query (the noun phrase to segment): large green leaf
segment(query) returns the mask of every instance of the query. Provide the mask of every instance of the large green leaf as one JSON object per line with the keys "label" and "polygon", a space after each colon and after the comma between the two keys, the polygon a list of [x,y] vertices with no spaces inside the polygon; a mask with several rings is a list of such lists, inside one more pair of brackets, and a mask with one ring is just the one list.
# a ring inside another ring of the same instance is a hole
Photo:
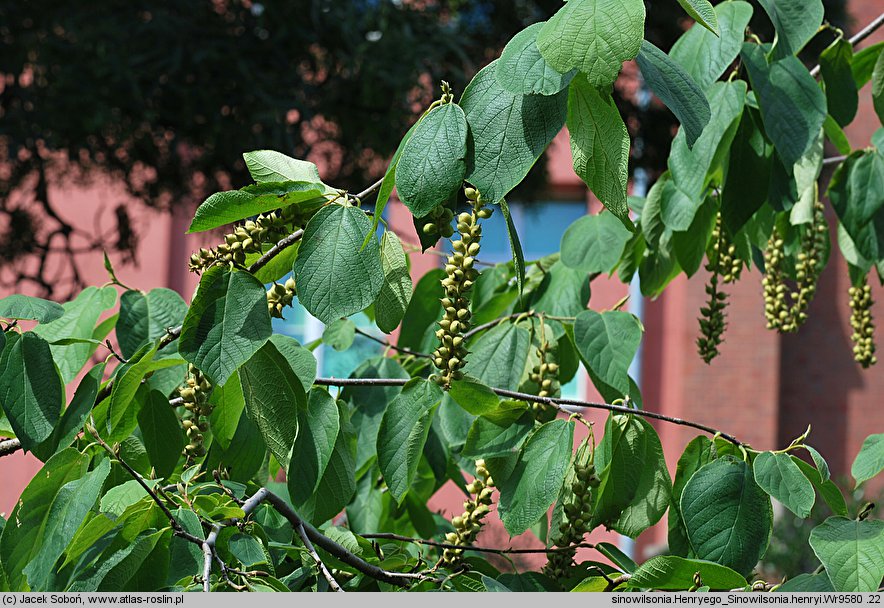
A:
{"label": "large green leaf", "polygon": [[577,316],[574,326],[574,339],[579,353],[599,379],[622,394],[630,394],[630,385],[627,372],[641,340],[642,326],[634,315],[621,311],[608,311],[600,313],[588,309]]}
{"label": "large green leaf", "polygon": [[629,134],[610,93],[601,91],[581,73],[572,82],[569,88],[567,120],[574,170],[607,208],[629,229],[633,230],[627,203],[628,166],[630,143]]}
{"label": "large green leaf", "polygon": [[560,248],[561,252],[561,262],[566,266],[589,273],[606,273],[611,271],[618,262],[631,234],[612,213],[603,212],[595,215],[587,215],[578,219],[568,227],[562,237]]}
{"label": "large green leaf", "polygon": [[517,390],[527,362],[530,338],[527,330],[514,324],[504,323],[492,329],[480,337],[471,347],[471,354],[464,369],[465,373],[478,379],[487,386],[512,390]]}
{"label": "large green leaf", "polygon": [[323,195],[325,188],[324,184],[304,181],[283,181],[279,182],[266,182],[239,190],[226,191],[213,194],[200,205],[196,211],[188,233],[204,232],[257,215],[293,205],[303,206],[305,211],[313,211],[325,202]]}
{"label": "large green leaf", "polygon": [[860,89],[870,82],[877,62],[884,47],[884,42],[879,42],[856,52],[851,63],[851,68],[857,88]]}
{"label": "large green leaf", "polygon": [[535,95],[524,96],[512,94],[501,87],[496,78],[496,62],[492,62],[478,73],[466,88],[460,101],[469,125],[467,168],[466,181],[474,185],[488,202],[496,203],[519,184],[564,124],[567,110],[567,94],[563,92],[551,96]]}
{"label": "large green leaf", "polygon": [[452,381],[448,394],[461,408],[473,415],[477,416],[489,414],[498,408],[499,399],[492,389],[471,377],[467,376],[460,380]]}
{"label": "large green leaf", "polygon": [[855,151],[836,169],[829,184],[828,195],[841,223],[861,256],[874,264],[884,257],[884,156],[875,150]]}
{"label": "large green leaf", "polygon": [[184,320],[178,349],[183,357],[198,368],[216,385],[223,385],[231,375],[265,343],[272,333],[264,286],[248,273],[234,269],[216,266],[204,273],[190,308]]}
{"label": "large green leaf", "polygon": [[718,21],[716,13],[711,3],[707,0],[678,0],[683,9],[696,21],[702,25],[715,35],[719,35]]}
{"label": "large green leaf", "polygon": [[298,423],[299,415],[307,406],[307,399],[304,388],[288,362],[272,342],[268,342],[249,359],[239,370],[239,374],[247,411],[251,419],[255,421],[271,452],[283,467],[287,467],[293,444],[298,432]]}
{"label": "large green leaf", "polygon": [[536,312],[553,316],[572,317],[585,310],[590,299],[591,289],[588,273],[570,268],[564,265],[560,260],[545,270],[544,276],[538,287],[533,290],[530,307]]}
{"label": "large green leaf", "polygon": [[845,126],[852,122],[858,110],[858,92],[851,68],[853,56],[852,44],[843,38],[839,38],[820,54],[820,71],[825,87],[828,111],[840,126]]}
{"label": "large green leaf", "polygon": [[487,414],[476,419],[471,426],[462,451],[463,456],[469,458],[484,458],[506,454],[520,446],[535,426],[533,414],[520,402],[503,402],[499,410]]}
{"label": "large green leaf", "polygon": [[587,75],[589,82],[597,86],[609,85],[616,79],[623,62],[635,58],[639,51],[644,32],[645,8],[643,0],[574,0],[561,7],[543,27],[537,37],[537,45],[543,58],[556,70],[563,73],[576,68]]}
{"label": "large green leaf", "polygon": [[321,183],[318,168],[312,162],[295,159],[276,151],[270,150],[258,150],[244,153],[243,158],[252,177],[257,183],[294,181],[298,182]]}
{"label": "large green leaf", "polygon": [[836,484],[829,479],[823,479],[820,470],[794,455],[791,458],[793,462],[811,483],[835,515],[848,516],[848,509],[843,494]]}
{"label": "large green leaf", "polygon": [[441,318],[442,312],[440,301],[444,294],[440,281],[447,276],[442,268],[436,268],[429,271],[420,278],[415,288],[403,318],[399,334],[398,345],[407,348],[421,352],[428,352],[433,349],[436,339],[433,332],[435,323]]}
{"label": "large green leaf", "polygon": [[694,578],[698,572],[703,585],[715,590],[728,590],[746,586],[746,580],[743,576],[731,569],[713,562],[700,560],[691,560],[676,556],[658,556],[642,564],[629,580],[628,585],[635,588],[647,588],[657,590],[675,590],[686,591],[695,585]]}
{"label": "large green leaf", "polygon": [[18,294],[12,294],[0,300],[0,318],[8,320],[33,320],[39,323],[48,323],[58,319],[64,315],[65,311],[64,307],[58,303],[40,298]]}
{"label": "large green leaf", "polygon": [[132,356],[143,346],[163,336],[171,329],[181,325],[188,308],[182,297],[175,291],[164,288],[156,288],[147,293],[131,290],[124,293],[121,297],[119,318],[116,325],[116,334],[122,354],[126,359]]}
{"label": "large green leaf", "polygon": [[512,93],[522,95],[536,94],[553,95],[566,88],[576,73],[572,70],[564,75],[552,68],[541,55],[536,43],[537,37],[545,22],[540,22],[531,25],[519,32],[507,43],[496,66],[495,73],[499,84],[506,90]]}
{"label": "large green leaf", "polygon": [[396,187],[402,201],[415,217],[424,217],[434,208],[454,194],[460,187],[466,172],[467,136],[468,127],[464,112],[456,103],[446,103],[433,109],[421,119],[402,152],[396,171]]}
{"label": "large green leaf", "polygon": [[409,305],[413,287],[406,255],[396,234],[387,230],[381,240],[380,256],[384,275],[384,280],[375,304],[375,313],[377,325],[383,332],[388,333],[392,332],[402,320]]}
{"label": "large green leaf", "polygon": [[826,568],[826,572],[835,590],[841,592],[873,592],[877,591],[884,576],[884,521],[876,520],[855,521],[842,517],[831,517],[811,531],[809,542],[815,554]]}
{"label": "large green leaf", "polygon": [[[233,421],[234,427],[232,436],[227,444],[223,446],[214,440],[205,461],[204,467],[213,469],[222,468],[228,472],[231,480],[243,483],[250,481],[264,464],[267,456],[267,447],[264,441],[260,430],[244,410],[240,408],[238,417]],[[238,379],[236,374],[225,387],[226,393],[228,386],[234,384],[233,378],[237,378],[235,389],[240,389],[240,400],[243,400]],[[216,407],[215,412],[220,408]]]}
{"label": "large green leaf", "polygon": [[856,486],[878,475],[884,468],[884,433],[869,435],[865,440],[851,467],[851,474],[856,481]]}
{"label": "large green leaf", "polygon": [[664,458],[661,444],[656,432],[648,422],[637,416],[611,414],[606,423],[604,436],[595,453],[595,463],[599,473],[600,485],[593,492],[594,505],[592,527],[602,524],[632,538],[637,537],[640,533],[660,520],[670,503],[671,482]]}
{"label": "large green leaf", "polygon": [[741,81],[714,83],[706,92],[713,112],[712,118],[692,148],[688,146],[684,129],[680,129],[673,141],[668,162],[672,179],[666,184],[662,192],[661,207],[661,217],[664,225],[675,232],[689,229],[697,210],[704,200],[704,189],[721,160],[723,153],[728,149],[737,129],[738,122],[744,107],[746,84]]}
{"label": "large green leaf", "polygon": [[787,165],[794,165],[811,146],[823,125],[827,112],[825,95],[803,64],[795,57],[789,56],[768,65],[763,49],[757,44],[745,43],[741,55],[748,71],[752,86],[757,98],[766,131],[780,156]]}
{"label": "large green leaf", "polygon": [[218,445],[225,450],[229,447],[231,441],[236,433],[240,418],[244,411],[245,404],[238,372],[234,373],[222,387],[215,387],[212,391],[209,399],[213,407],[209,420],[211,425],[213,440],[213,446]]}
{"label": "large green leaf", "polygon": [[324,388],[312,388],[307,397],[307,408],[298,410],[298,432],[293,445],[287,476],[289,495],[296,506],[306,503],[314,492],[324,474],[333,453],[341,424],[339,412],[335,401]]}
{"label": "large green leaf", "polygon": [[746,109],[743,114],[729,154],[725,180],[721,196],[721,214],[723,222],[731,235],[736,235],[739,231],[768,199],[768,189],[772,167],[772,148],[753,118],[753,110]]}
{"label": "large green leaf", "polygon": [[53,502],[58,493],[68,482],[81,478],[85,472],[90,458],[69,447],[50,458],[38,473],[33,477],[17,502],[8,519],[15,523],[5,526],[0,537],[0,565],[5,573],[10,589],[15,591],[28,590],[24,568],[39,551],[45,539],[43,533],[47,526]]}
{"label": "large green leaf", "polygon": [[564,420],[554,420],[539,427],[528,439],[521,450],[514,470],[500,486],[500,501],[498,509],[502,523],[512,537],[522,533],[534,524],[549,508],[555,500],[563,483],[571,457],[574,429],[573,424]]}
{"label": "large green leaf", "polygon": [[401,505],[414,480],[429,430],[433,412],[442,399],[441,389],[433,382],[419,378],[411,379],[403,388],[402,392],[388,404],[380,424],[377,439],[377,448],[378,462],[381,472],[393,498]]}
{"label": "large green leaf", "polygon": [[142,439],[152,466],[159,477],[166,478],[173,472],[178,462],[185,443],[180,421],[171,407],[166,396],[160,392],[155,390],[150,392],[147,401],[138,414],[138,423],[142,433]]}
{"label": "large green leaf", "polygon": [[375,301],[382,287],[384,276],[377,239],[372,237],[364,248],[365,236],[371,231],[371,222],[361,210],[352,206],[330,205],[319,211],[306,226],[298,256],[294,264],[294,273],[299,301],[308,311],[324,323],[329,324],[336,319],[349,316],[365,309]]}
{"label": "large green leaf", "polygon": [[71,539],[97,500],[103,484],[110,471],[110,459],[104,458],[93,471],[80,478],[67,482],[53,498],[45,524],[40,532],[42,543],[39,549],[24,570],[30,589],[34,591],[47,591],[54,590],[51,585],[55,575],[55,563],[62,554]]}
{"label": "large green leaf", "polygon": [[24,450],[31,451],[50,436],[59,420],[64,400],[64,386],[59,371],[53,361],[49,343],[32,332],[26,332],[17,337],[12,334],[0,360],[0,404]]}
{"label": "large green leaf", "polygon": [[719,25],[720,37],[699,24],[694,25],[677,40],[670,52],[670,57],[682,66],[702,90],[707,90],[712,83],[716,81],[733,62],[741,50],[744,39],[745,30],[752,16],[753,8],[751,4],[738,0],[718,3],[715,9]]}
{"label": "large green leaf", "polygon": [[770,18],[776,30],[776,37],[773,50],[774,57],[778,59],[789,56],[796,55],[819,30],[824,18],[824,8],[822,0],[758,0]]}
{"label": "large green leaf", "polygon": [[818,574],[801,574],[789,580],[772,590],[774,592],[833,592],[834,590],[825,572]]}
{"label": "large green leaf", "polygon": [[742,574],[748,574],[764,554],[769,543],[772,527],[772,510],[769,497],[755,482],[750,468],[745,462],[727,456],[718,459],[703,467],[693,475],[684,488],[680,504],[683,519],[691,547],[698,558],[713,561],[733,569]]}
{"label": "large green leaf", "polygon": [[707,196],[705,200],[698,209],[687,231],[673,233],[671,241],[678,264],[689,278],[699,270],[705,256],[708,243],[716,223],[718,208],[711,196]]}
{"label": "large green leaf", "polygon": [[668,519],[668,541],[670,552],[674,555],[685,557],[692,557],[692,552],[681,515],[680,504],[681,497],[685,486],[694,473],[713,460],[714,456],[714,448],[711,441],[705,437],[697,436],[687,444],[677,463],[675,476],[673,480],[670,509]]}
{"label": "large green leaf", "polygon": [[[147,530],[130,541],[119,535],[110,546],[91,567],[79,574],[67,590],[73,592],[118,591],[140,591],[146,588],[156,592],[157,587],[147,586],[151,580],[154,585],[161,585],[166,576],[168,568],[168,544],[171,537],[171,529],[165,528],[157,531]],[[146,570],[148,575],[142,580],[141,575]],[[159,548],[153,560],[154,551]]]}
{"label": "large green leaf", "polygon": [[[87,287],[75,299],[64,304],[65,314],[53,322],[39,325],[33,331],[50,343],[71,338],[88,340],[93,338],[93,333],[100,317],[104,311],[112,307],[116,303],[117,291],[112,287],[99,288],[95,287]],[[73,343],[62,345],[54,345],[50,348],[66,385],[71,382],[89,360],[95,350],[95,345],[88,343]]]}
{"label": "large green leaf", "polygon": [[[665,53],[649,42],[643,40],[641,48],[636,60],[645,81],[651,89],[667,106],[675,114],[685,131],[687,146],[691,148],[711,119],[711,109],[703,92],[691,76]],[[710,5],[710,13],[715,17]]]}
{"label": "large green leaf", "polygon": [[815,497],[813,485],[802,473],[787,454],[783,453],[763,452],[757,456],[753,464],[753,469],[756,483],[765,491],[801,518],[808,517],[815,501]]}
{"label": "large green leaf", "polygon": [[348,349],[354,343],[356,327],[354,322],[349,319],[338,319],[326,327],[322,336],[322,341],[337,351],[343,351]]}

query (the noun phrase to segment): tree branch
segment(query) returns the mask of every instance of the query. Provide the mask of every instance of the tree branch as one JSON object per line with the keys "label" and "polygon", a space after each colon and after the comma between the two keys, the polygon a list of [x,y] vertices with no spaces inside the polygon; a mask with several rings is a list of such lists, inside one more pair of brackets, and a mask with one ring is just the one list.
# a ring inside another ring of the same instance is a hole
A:
{"label": "tree branch", "polygon": [[373,341],[384,346],[407,355],[422,358],[433,358],[429,354],[418,352],[405,347],[400,347],[384,339],[379,338],[357,327],[355,329],[356,333]]}
{"label": "tree branch", "polygon": [[15,438],[0,441],[0,457],[6,456],[14,453],[21,449],[21,444],[19,439]]}
{"label": "tree branch", "polygon": [[[690,427],[720,437],[737,446],[746,446],[735,437],[704,424],[669,416],[648,410],[641,410],[625,406],[561,398],[541,397],[525,393],[492,387],[492,391],[499,396],[514,400],[546,404],[568,414],[574,414],[565,407],[597,409],[626,414],[631,414],[682,426]],[[314,384],[324,386],[402,386],[409,380],[396,378],[350,378],[346,379],[330,378],[316,378]]]}
{"label": "tree branch", "polygon": [[[863,41],[883,25],[884,25],[884,13],[881,13],[880,15],[849,39],[850,44],[855,47],[858,44]],[[809,73],[815,78],[819,76],[822,67],[818,63]]]}
{"label": "tree branch", "polygon": [[380,189],[384,178],[382,177],[362,191],[354,196],[356,198],[360,200],[368,196],[376,191]]}
{"label": "tree branch", "polygon": [[506,321],[513,320],[523,317],[526,318],[543,316],[543,318],[549,320],[574,323],[576,317],[569,317],[553,316],[542,313],[538,313],[532,310],[527,312],[515,313],[493,320],[477,326],[466,332],[463,336],[465,340],[481,332],[494,327]]}
{"label": "tree branch", "polygon": [[502,555],[511,554],[543,554],[565,552],[578,548],[595,548],[595,544],[583,543],[562,547],[533,549],[529,548],[496,548],[466,545],[460,545],[416,538],[390,533],[370,533],[368,534],[360,534],[361,538],[371,539],[399,541],[445,549],[458,549],[466,551],[472,551]]}
{"label": "tree branch", "polygon": [[302,522],[296,529],[303,543],[314,560],[318,569],[322,574],[328,583],[331,589],[336,592],[344,592],[327,568],[321,558],[316,551],[304,527]]}

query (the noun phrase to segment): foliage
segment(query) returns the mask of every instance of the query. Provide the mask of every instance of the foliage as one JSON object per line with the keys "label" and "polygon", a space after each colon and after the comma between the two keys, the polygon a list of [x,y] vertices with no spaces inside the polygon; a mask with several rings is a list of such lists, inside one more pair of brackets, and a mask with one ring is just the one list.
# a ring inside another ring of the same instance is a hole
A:
{"label": "foliage", "polygon": [[[23,448],[44,461],[0,533],[0,590],[528,590],[772,590],[779,586],[753,576],[771,541],[774,498],[800,517],[808,517],[819,495],[835,514],[812,529],[808,543],[822,566],[815,574],[795,572],[783,588],[875,591],[884,575],[884,526],[865,506],[852,513],[806,433],[781,450],[758,452],[724,430],[643,410],[641,394],[628,372],[645,328],[628,311],[587,309],[591,278],[608,272],[629,283],[637,273],[644,294],[658,294],[682,271],[691,275],[702,263],[725,284],[738,280],[745,265],[762,266],[775,300],[795,282],[798,302],[774,328],[793,330],[807,320],[800,302],[812,297],[819,268],[830,260],[816,182],[823,160],[818,143],[853,110],[828,108],[850,98],[826,94],[795,56],[821,26],[823,4],[761,2],[778,31],[773,46],[742,32],[752,6],[733,0],[714,8],[701,0],[681,3],[700,21],[683,35],[692,45],[709,28],[722,38],[707,66],[684,64],[643,40],[644,6],[633,0],[571,0],[542,26],[518,35],[499,59],[480,70],[457,103],[448,85],[407,136],[385,177],[356,196],[320,181],[314,165],[264,150],[245,155],[254,184],[210,196],[196,212],[193,231],[237,223],[219,246],[193,254],[189,266],[202,277],[190,307],[168,292],[125,290],[118,315],[98,321],[117,301],[116,287],[90,288],[62,307],[19,295],[0,301],[5,320],[0,382],[4,454]],[[506,222],[514,261],[478,270],[484,221],[499,208],[508,219],[505,197],[524,177],[567,121],[577,172],[608,208],[567,231],[560,254],[526,261],[511,221]],[[635,57],[650,86],[684,123],[673,143],[668,169],[643,201],[625,197],[629,139],[609,92],[623,61]],[[844,231],[838,244],[856,285],[863,285],[873,266],[884,273],[880,130],[870,148],[850,154],[832,181],[832,202]],[[388,333],[401,326],[401,341],[345,378],[319,378],[312,347],[271,333],[271,316],[280,316],[295,298],[328,326],[322,340],[338,350],[351,346],[356,328],[346,317],[365,311]],[[362,206],[377,189],[381,209],[395,184],[403,195],[425,246],[452,239],[444,268],[411,285],[399,238]],[[494,506],[508,533],[537,532],[549,561],[542,573],[502,574],[486,558],[510,550],[473,544]],[[574,561],[585,534],[603,526],[634,538],[669,514],[670,552],[638,565],[610,544],[592,547],[615,565]],[[704,432],[688,444],[671,479],[652,419]],[[729,178],[741,162],[734,151],[751,156],[771,174],[770,189],[738,210],[746,182]],[[710,291],[702,354],[709,362],[722,342],[724,301],[716,281]],[[875,434],[866,440],[851,469],[857,486],[882,473],[884,442]],[[467,494],[463,513],[447,521],[427,508],[428,498],[451,481]],[[607,404],[562,400],[559,389],[582,365]],[[603,409],[610,414],[600,441],[585,418],[564,405]],[[828,60],[823,85],[855,77],[853,61]],[[872,364],[868,314],[860,328],[862,364]],[[586,30],[599,35],[595,47],[567,34]],[[99,347],[112,350],[105,361],[84,370]],[[63,389],[86,371],[69,405]],[[880,82],[884,63],[877,59],[868,80]],[[575,431],[585,425],[588,437],[574,450]],[[624,20],[609,24],[611,11],[623,9]],[[104,339],[112,331],[122,354]]]}

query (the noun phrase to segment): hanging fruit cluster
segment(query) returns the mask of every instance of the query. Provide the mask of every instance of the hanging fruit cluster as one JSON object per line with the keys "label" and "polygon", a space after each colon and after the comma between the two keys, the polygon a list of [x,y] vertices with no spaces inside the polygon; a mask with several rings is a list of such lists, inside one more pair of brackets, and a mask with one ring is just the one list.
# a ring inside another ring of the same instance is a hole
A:
{"label": "hanging fruit cluster", "polygon": [[267,292],[268,310],[271,317],[283,319],[283,309],[291,305],[296,295],[295,286],[295,282],[293,278],[289,278],[284,284],[275,283]]}
{"label": "hanging fruit cluster", "polygon": [[[465,546],[474,542],[482,526],[483,519],[490,511],[494,484],[484,460],[476,460],[476,476],[472,482],[467,485],[467,489],[474,497],[464,502],[464,513],[451,519],[455,531],[446,534],[445,541],[451,545]],[[446,548],[443,552],[442,560],[443,564],[449,567],[456,565],[461,559],[464,549]]]}
{"label": "hanging fruit cluster", "polygon": [[441,238],[450,238],[454,233],[454,229],[451,224],[454,217],[453,211],[444,205],[438,205],[432,209],[429,215],[424,218],[426,220],[421,229],[427,240],[437,241]]}
{"label": "hanging fruit cluster", "polygon": [[188,442],[184,450],[185,454],[188,458],[201,457],[206,453],[203,443],[203,434],[208,428],[207,418],[212,412],[213,407],[209,402],[209,398],[212,388],[211,382],[191,363],[188,368],[188,376],[184,387],[179,389],[179,393],[186,411],[182,419],[182,426],[187,436]]}
{"label": "hanging fruit cluster", "polygon": [[[533,368],[529,378],[538,388],[537,396],[542,397],[559,397],[561,387],[558,377],[559,366],[556,359],[556,345],[550,343],[547,339],[544,317],[540,315],[540,344],[537,349],[538,363]],[[557,409],[551,405],[537,402],[531,404],[533,415],[538,421],[545,422],[553,419],[557,413]]]}
{"label": "hanging fruit cluster", "polygon": [[795,290],[790,292],[782,267],[785,257],[785,241],[777,229],[774,230],[765,253],[765,275],[762,281],[765,304],[765,313],[768,329],[775,329],[781,333],[794,333],[807,319],[807,309],[816,292],[818,278],[824,267],[825,246],[828,229],[824,214],[824,205],[819,201],[814,204],[813,222],[802,231],[800,246],[795,262]]}
{"label": "hanging fruit cluster", "polygon": [[436,333],[440,343],[432,355],[433,361],[439,372],[435,377],[436,381],[445,388],[449,387],[452,381],[461,379],[463,375],[461,369],[466,363],[467,350],[462,335],[471,328],[470,292],[479,273],[474,267],[475,259],[479,252],[482,232],[479,220],[491,217],[492,209],[485,207],[481,196],[474,188],[468,187],[464,189],[466,197],[472,206],[471,212],[461,213],[457,219],[457,230],[461,238],[452,242],[453,252],[448,258],[445,267],[446,276],[441,282],[445,294],[441,301],[444,313]]}
{"label": "hanging fruit cluster", "polygon": [[721,215],[719,213],[711,237],[711,249],[707,254],[708,263],[705,268],[711,273],[705,289],[708,296],[707,304],[700,309],[701,315],[699,322],[701,335],[697,340],[698,351],[702,359],[708,364],[719,355],[719,347],[723,340],[723,334],[726,327],[726,319],[727,295],[719,289],[719,280],[724,283],[735,283],[740,277],[744,263],[736,256],[736,247],[730,240],[722,225]]}
{"label": "hanging fruit cluster", "polygon": [[851,314],[850,321],[853,332],[850,338],[854,344],[853,350],[854,358],[863,368],[867,368],[876,363],[877,359],[875,355],[876,347],[874,341],[874,323],[871,311],[873,304],[871,293],[871,288],[865,276],[859,286],[851,286],[849,290]]}

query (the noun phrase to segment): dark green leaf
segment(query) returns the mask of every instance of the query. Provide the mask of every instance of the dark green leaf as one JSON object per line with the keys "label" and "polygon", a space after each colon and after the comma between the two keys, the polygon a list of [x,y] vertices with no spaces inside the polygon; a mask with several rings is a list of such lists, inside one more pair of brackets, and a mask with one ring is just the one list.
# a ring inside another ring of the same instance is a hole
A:
{"label": "dark green leaf", "polygon": [[0,318],[11,320],[33,320],[39,323],[48,323],[64,316],[65,310],[60,304],[44,299],[18,294],[12,294],[0,300]]}
{"label": "dark green leaf", "polygon": [[176,467],[185,444],[180,422],[177,417],[164,394],[154,390],[150,393],[147,401],[138,414],[138,424],[141,429],[144,445],[151,463],[158,477],[168,478]]}
{"label": "dark green leaf", "polygon": [[339,319],[334,321],[325,328],[322,338],[323,342],[337,351],[343,351],[348,349],[354,343],[356,326],[350,319]]}
{"label": "dark green leaf", "polygon": [[569,86],[567,120],[574,171],[587,185],[599,199],[630,231],[634,230],[629,214],[626,191],[628,179],[628,166],[630,143],[629,134],[610,93],[602,91],[592,84],[583,74],[579,74]]}
{"label": "dark green leaf", "polygon": [[530,411],[526,411],[524,405],[518,402],[503,402],[500,409],[477,418],[473,423],[468,434],[462,452],[463,456],[469,458],[483,458],[505,454],[519,447],[534,427],[534,418]]}
{"label": "dark green leaf", "polygon": [[761,488],[801,518],[808,517],[815,501],[814,489],[810,481],[805,477],[787,454],[783,453],[763,452],[757,456],[753,464],[753,469],[756,482]]}
{"label": "dark green leaf", "polygon": [[731,235],[736,235],[768,199],[768,188],[772,166],[771,157],[773,150],[756,124],[751,113],[755,110],[747,110],[743,114],[730,152],[724,185],[721,196],[721,216],[725,226]]}
{"label": "dark green leaf", "polygon": [[516,34],[507,44],[502,53],[495,72],[499,85],[511,93],[522,95],[536,94],[553,95],[567,87],[574,75],[574,71],[563,74],[550,67],[540,54],[536,44],[537,37],[545,22],[540,22],[531,25]]}
{"label": "dark green leaf", "polygon": [[852,122],[858,109],[858,90],[851,69],[851,64],[853,57],[853,52],[851,43],[840,37],[820,54],[820,68],[825,87],[828,111],[840,126],[845,126]]}
{"label": "dark green leaf", "polygon": [[489,387],[467,375],[463,380],[453,381],[448,392],[451,398],[466,411],[473,415],[478,416],[489,414],[497,409],[499,404],[499,398]]}
{"label": "dark green leaf", "polygon": [[572,317],[585,310],[590,299],[591,291],[589,277],[586,272],[566,267],[561,261],[557,261],[546,271],[543,279],[538,287],[532,292],[531,308],[536,312],[562,317]]}
{"label": "dark green leaf", "polygon": [[668,519],[668,541],[670,552],[675,555],[686,557],[692,557],[692,552],[681,514],[680,501],[685,486],[690,478],[701,468],[713,460],[714,456],[714,449],[710,440],[702,436],[698,436],[688,443],[678,461],[673,484],[670,508]]}
{"label": "dark green leaf", "polygon": [[687,231],[673,233],[672,242],[678,263],[688,277],[694,276],[702,263],[711,234],[716,222],[718,211],[715,203],[710,197],[697,210],[691,225]]}
{"label": "dark green leaf", "polygon": [[[446,276],[443,269],[437,268],[429,271],[419,279],[404,316],[399,334],[398,345],[407,348],[422,352],[428,339],[435,340],[433,332],[435,323],[442,317],[442,310],[440,301],[444,294],[440,281]],[[430,346],[425,350],[430,351],[434,346]]]}
{"label": "dark green leaf", "polygon": [[223,385],[240,366],[262,347],[272,333],[264,286],[248,273],[233,269],[215,266],[205,272],[184,321],[180,339],[179,350],[183,357],[198,368],[216,385]]}
{"label": "dark green leaf", "polygon": [[[649,42],[643,40],[640,52],[636,59],[644,79],[653,92],[662,100],[678,119],[685,131],[687,144],[690,149],[696,141],[711,118],[710,106],[703,92],[690,75],[665,53]],[[714,17],[714,13],[709,5],[710,13]]]}
{"label": "dark green leaf", "polygon": [[801,574],[772,589],[773,592],[833,592],[834,590],[825,572],[818,574]]}
{"label": "dark green leaf", "polygon": [[478,189],[487,202],[496,203],[506,196],[509,191],[520,183],[565,122],[567,95],[562,92],[552,96],[519,96],[508,92],[499,85],[495,76],[496,62],[492,62],[478,73],[464,91],[460,104],[464,111],[469,125],[467,168],[466,180]]}
{"label": "dark green leaf", "polygon": [[776,37],[773,50],[773,54],[776,59],[796,55],[819,30],[824,18],[824,8],[822,0],[758,0],[767,13],[776,30]]}
{"label": "dark green leaf", "polygon": [[881,52],[884,47],[884,42],[879,42],[856,52],[853,57],[851,64],[851,68],[857,88],[861,89],[871,80],[875,66]]}
{"label": "dark green leaf", "polygon": [[855,151],[836,169],[829,184],[828,195],[839,219],[853,242],[859,254],[868,261],[875,263],[884,256],[884,195],[884,157],[875,150]]}
{"label": "dark green leaf", "polygon": [[527,361],[530,337],[527,330],[510,323],[504,323],[483,334],[471,347],[471,354],[464,369],[465,373],[478,379],[487,386],[517,391]]}
{"label": "dark green leaf", "polygon": [[713,561],[733,569],[742,574],[750,573],[767,548],[772,530],[772,510],[769,498],[755,482],[750,468],[746,463],[730,457],[722,457],[708,464],[695,473],[685,486],[680,503],[682,515],[692,549],[698,558]]}
{"label": "dark green leaf", "polygon": [[519,290],[519,294],[523,293],[525,278],[525,265],[524,256],[519,236],[512,219],[508,205],[504,199],[500,199],[499,204],[506,223],[508,239],[510,245],[517,282]]}
{"label": "dark green leaf", "polygon": [[499,507],[500,518],[510,535],[515,536],[524,532],[546,512],[557,497],[570,461],[573,441],[573,424],[563,420],[554,420],[539,427],[528,439],[523,447],[513,472],[500,486],[501,491]]}
{"label": "dark green leaf", "polygon": [[873,105],[880,122],[884,123],[884,53],[879,53],[878,58],[875,64],[871,78],[872,86],[872,93]]}
{"label": "dark green leaf", "polygon": [[245,405],[242,389],[238,373],[234,373],[223,387],[214,387],[209,399],[213,407],[210,419],[213,437],[213,443],[219,445],[222,449],[226,450],[237,431],[240,418],[244,411]]}
{"label": "dark green leaf", "polygon": [[809,542],[811,547],[824,566],[835,591],[842,592],[873,592],[877,591],[884,576],[884,521],[876,520],[855,521],[842,517],[831,517],[811,531]]}
{"label": "dark green leaf", "polygon": [[325,389],[315,388],[309,391],[306,410],[298,410],[298,433],[293,446],[287,476],[289,493],[293,503],[298,506],[308,501],[322,478],[331,458],[340,429],[340,420],[338,408],[334,400]]}
{"label": "dark green leaf", "polygon": [[327,324],[335,320],[362,311],[374,302],[382,286],[384,276],[377,239],[370,238],[366,247],[362,247],[366,235],[371,229],[371,222],[362,211],[352,206],[330,205],[319,211],[306,226],[299,253],[294,265],[294,277],[296,282],[299,301],[309,312]]}
{"label": "dark green leaf", "polygon": [[375,311],[377,326],[385,333],[391,333],[403,319],[410,302],[413,286],[406,255],[396,234],[387,230],[382,238],[380,252],[384,278],[382,286],[375,303]]}
{"label": "dark green leaf", "polygon": [[265,182],[242,190],[225,191],[213,194],[200,205],[189,228],[188,233],[204,232],[260,214],[295,205],[303,207],[305,211],[313,211],[325,202],[324,194],[326,187],[320,183],[304,181]]}
{"label": "dark green leaf", "polygon": [[574,338],[578,351],[588,365],[601,380],[624,395],[630,392],[629,380],[627,372],[641,340],[642,326],[633,314],[621,311],[607,311],[602,313],[588,310],[577,316],[574,327]]}
{"label": "dark green leaf", "polygon": [[823,126],[826,138],[833,144],[840,154],[845,155],[849,155],[853,149],[845,133],[830,115],[827,115]]}
{"label": "dark green leaf", "polygon": [[831,480],[822,480],[819,470],[797,457],[792,455],[792,461],[799,469],[815,488],[834,514],[844,516],[848,516],[848,509],[845,500],[841,491]]}
{"label": "dark green leaf", "polygon": [[187,305],[178,293],[169,289],[157,288],[146,294],[139,291],[127,291],[120,297],[120,314],[116,327],[116,335],[120,345],[121,354],[126,358],[132,357],[142,346],[163,336],[171,329],[181,325],[188,309]]}
{"label": "dark green leaf", "polygon": [[446,103],[432,110],[422,118],[404,148],[396,168],[396,185],[399,196],[415,217],[424,217],[441,202],[446,200],[460,188],[466,171],[467,137],[468,126],[464,112],[456,103]]}
{"label": "dark green leaf", "polygon": [[561,242],[561,262],[566,266],[588,273],[608,273],[613,269],[619,260],[631,234],[612,213],[603,212],[598,214],[585,216],[572,223],[564,233]]}
{"label": "dark green leaf", "polygon": [[703,585],[715,590],[729,590],[743,587],[747,584],[745,578],[738,573],[731,569],[713,562],[700,560],[691,560],[675,556],[659,556],[645,562],[632,576],[628,583],[631,588],[648,588],[658,590],[676,590],[685,591],[691,589],[695,584],[693,580],[695,573],[699,573]]}
{"label": "dark green leaf", "polygon": [[349,420],[346,406],[340,400],[337,404],[341,423],[335,446],[324,473],[312,497],[299,509],[299,513],[306,519],[314,524],[319,524],[339,514],[352,499],[356,489],[355,470],[354,462],[356,454],[356,437]]}

